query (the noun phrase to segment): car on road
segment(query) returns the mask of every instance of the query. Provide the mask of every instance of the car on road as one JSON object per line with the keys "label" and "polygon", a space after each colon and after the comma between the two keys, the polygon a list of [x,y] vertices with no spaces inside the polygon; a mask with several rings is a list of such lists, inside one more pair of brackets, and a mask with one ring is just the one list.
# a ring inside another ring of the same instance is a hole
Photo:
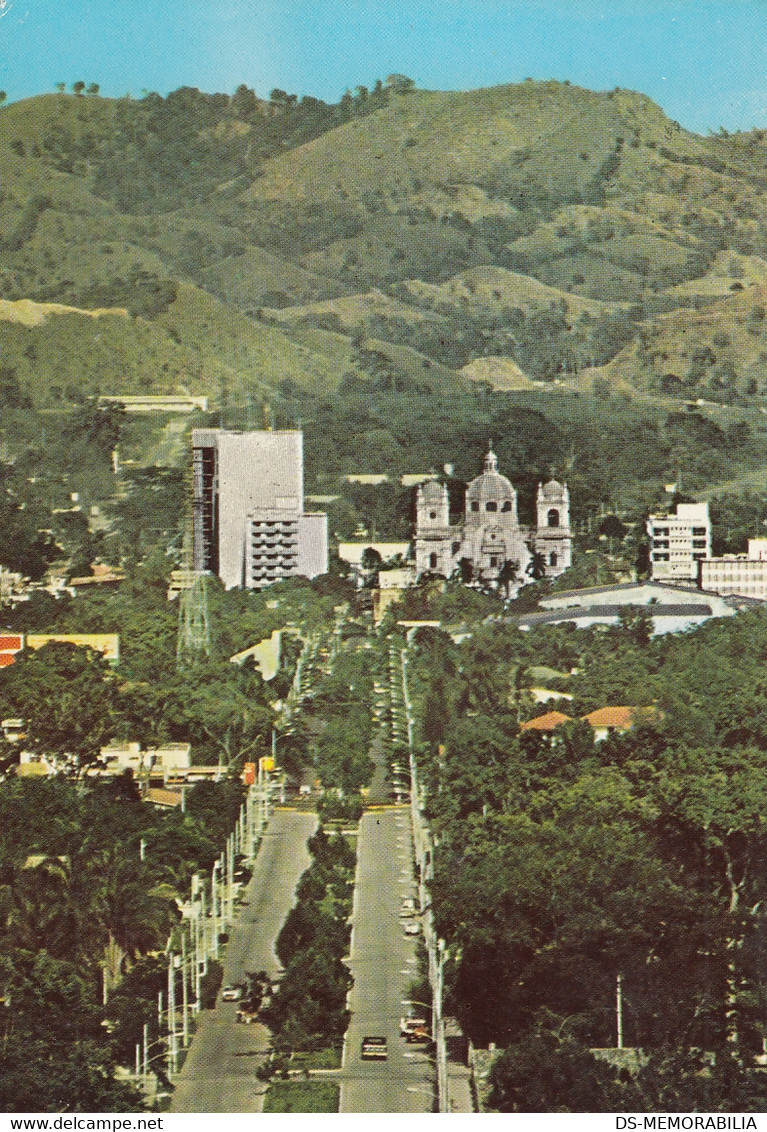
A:
{"label": "car on road", "polygon": [[400,1018],[400,1034],[409,1043],[416,1043],[427,1042],[431,1039],[426,1019],[421,1017],[408,1016]]}
{"label": "car on road", "polygon": [[420,932],[420,925],[416,922],[410,921],[404,924],[404,933],[408,936],[417,936]]}
{"label": "car on road", "polygon": [[259,1021],[259,1009],[250,1009],[246,1007],[240,1007],[237,1012],[236,1019],[238,1023],[250,1024]]}
{"label": "car on road", "polygon": [[399,916],[403,918],[413,917],[416,913],[415,902],[412,898],[404,898],[401,903],[399,912]]}
{"label": "car on road", "polygon": [[244,988],[238,984],[226,985],[222,988],[221,995],[222,1001],[239,1001],[242,997]]}
{"label": "car on road", "polygon": [[361,1047],[361,1059],[366,1060],[370,1059],[381,1060],[386,1060],[388,1056],[387,1037],[379,1036],[366,1036],[362,1038]]}

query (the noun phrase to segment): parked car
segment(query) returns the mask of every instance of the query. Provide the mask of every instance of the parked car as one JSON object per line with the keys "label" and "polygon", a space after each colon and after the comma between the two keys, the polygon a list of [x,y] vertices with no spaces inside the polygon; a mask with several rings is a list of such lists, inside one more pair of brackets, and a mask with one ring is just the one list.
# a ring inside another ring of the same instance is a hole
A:
{"label": "parked car", "polygon": [[417,936],[420,932],[420,925],[414,921],[409,921],[404,926],[404,933],[408,936]]}
{"label": "parked car", "polygon": [[239,1001],[242,997],[244,988],[238,984],[233,985],[226,985],[222,988],[221,995],[222,1001]]}
{"label": "parked car", "polygon": [[386,1060],[388,1056],[387,1039],[382,1036],[367,1036],[362,1038],[361,1049],[361,1059],[367,1059]]}
{"label": "parked car", "polygon": [[415,901],[411,898],[404,898],[401,903],[399,913],[400,917],[405,918],[414,916],[416,913]]}

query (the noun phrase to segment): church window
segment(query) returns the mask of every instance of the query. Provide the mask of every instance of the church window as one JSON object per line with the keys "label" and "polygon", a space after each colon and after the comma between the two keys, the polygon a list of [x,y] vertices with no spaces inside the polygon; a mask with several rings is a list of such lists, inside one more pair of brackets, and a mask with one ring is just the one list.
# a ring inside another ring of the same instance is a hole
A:
{"label": "church window", "polygon": [[559,510],[551,508],[548,512],[547,519],[547,523],[549,527],[559,527]]}
{"label": "church window", "polygon": [[490,567],[497,567],[498,561],[498,560],[497,556],[491,556],[490,559]]}
{"label": "church window", "polygon": [[429,516],[429,518],[433,520],[437,518],[437,512],[435,511],[430,511]]}
{"label": "church window", "polygon": [[488,501],[486,504],[486,512],[496,512],[498,508],[497,501]]}
{"label": "church window", "polygon": [[452,544],[451,553],[454,555],[458,553],[460,549],[460,542],[454,541]]}
{"label": "church window", "polygon": [[504,512],[510,512],[511,510],[511,502],[510,500],[506,500],[503,505],[502,510]]}
{"label": "church window", "polygon": [[435,569],[437,566],[437,553],[431,553],[429,559],[429,564],[431,569]]}
{"label": "church window", "polygon": [[472,501],[471,504],[471,509],[474,513],[475,512],[479,511],[479,505],[478,501]]}
{"label": "church window", "polygon": [[558,563],[558,558],[557,553],[552,551],[549,557],[549,567],[556,567]]}

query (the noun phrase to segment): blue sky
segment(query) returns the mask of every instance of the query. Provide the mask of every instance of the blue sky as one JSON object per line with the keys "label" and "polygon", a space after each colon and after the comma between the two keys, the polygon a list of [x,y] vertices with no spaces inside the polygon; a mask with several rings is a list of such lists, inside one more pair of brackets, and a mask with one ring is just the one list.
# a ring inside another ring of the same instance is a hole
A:
{"label": "blue sky", "polygon": [[55,82],[99,82],[103,95],[140,97],[144,90],[168,91],[185,84],[230,93],[243,81],[265,97],[273,87],[336,101],[346,88],[400,71],[429,89],[461,89],[520,81],[525,77],[566,79],[594,89],[631,88],[650,95],[673,118],[692,130],[767,127],[767,0],[0,0],[0,86],[11,100],[53,90]]}

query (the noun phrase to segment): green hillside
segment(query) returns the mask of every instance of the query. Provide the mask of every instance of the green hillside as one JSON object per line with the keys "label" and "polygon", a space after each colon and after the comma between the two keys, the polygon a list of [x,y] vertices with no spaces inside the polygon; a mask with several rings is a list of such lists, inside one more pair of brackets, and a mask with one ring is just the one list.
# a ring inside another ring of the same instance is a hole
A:
{"label": "green hillside", "polygon": [[[505,390],[528,406],[542,389],[549,417],[557,394],[565,420],[577,418],[602,413],[608,393],[657,410],[659,422],[684,401],[710,403],[728,427],[746,421],[754,440],[739,455],[746,475],[760,450],[767,383],[763,312],[767,304],[767,149],[764,132],[700,137],[684,130],[644,95],[622,90],[593,92],[563,83],[528,82],[475,91],[431,92],[378,83],[332,105],[275,91],[268,103],[241,89],[232,97],[188,88],[135,100],[53,94],[8,105],[0,109],[0,160],[5,175],[0,200],[0,398],[17,416],[17,446],[40,430],[22,415],[35,410],[65,418],[87,396],[186,392],[208,395],[215,421],[258,424],[268,403],[278,424],[312,420],[317,405],[407,394],[427,418],[447,396],[450,435],[467,386]],[[132,425],[122,444],[139,463],[180,458],[159,424]],[[386,461],[388,420],[359,425],[373,447],[348,456],[347,466]],[[674,445],[652,476],[671,475]],[[691,483],[706,480],[696,464]]]}

